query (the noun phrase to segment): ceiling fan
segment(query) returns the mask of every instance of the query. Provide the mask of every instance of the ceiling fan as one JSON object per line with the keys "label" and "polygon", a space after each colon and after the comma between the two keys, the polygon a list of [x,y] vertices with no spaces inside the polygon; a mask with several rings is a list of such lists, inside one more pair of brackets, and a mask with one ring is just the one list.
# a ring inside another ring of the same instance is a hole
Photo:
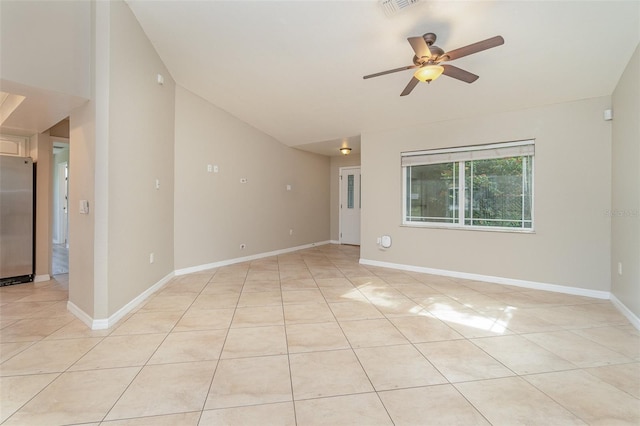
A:
{"label": "ceiling fan", "polygon": [[413,65],[398,68],[367,75],[362,78],[366,79],[410,69],[417,69],[414,75],[400,95],[405,96],[409,94],[420,81],[429,83],[437,78],[442,74],[462,81],[468,83],[472,83],[477,80],[479,76],[449,64],[440,64],[444,62],[450,61],[504,44],[504,40],[502,36],[497,36],[462,47],[445,53],[440,47],[434,45],[437,37],[434,33],[427,33],[422,36],[410,37],[407,39],[415,53],[413,60]]}

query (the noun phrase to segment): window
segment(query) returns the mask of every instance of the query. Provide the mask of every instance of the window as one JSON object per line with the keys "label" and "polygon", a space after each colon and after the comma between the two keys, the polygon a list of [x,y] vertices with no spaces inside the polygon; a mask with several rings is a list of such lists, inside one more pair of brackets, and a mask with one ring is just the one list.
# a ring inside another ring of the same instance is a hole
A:
{"label": "window", "polygon": [[403,225],[418,225],[484,228],[513,230],[518,229],[529,231],[533,229],[533,173],[534,141],[521,141],[517,142],[448,149],[402,153],[404,214]]}
{"label": "window", "polygon": [[349,209],[353,209],[354,207],[354,174],[350,174],[346,177],[348,177],[347,188],[347,208]]}

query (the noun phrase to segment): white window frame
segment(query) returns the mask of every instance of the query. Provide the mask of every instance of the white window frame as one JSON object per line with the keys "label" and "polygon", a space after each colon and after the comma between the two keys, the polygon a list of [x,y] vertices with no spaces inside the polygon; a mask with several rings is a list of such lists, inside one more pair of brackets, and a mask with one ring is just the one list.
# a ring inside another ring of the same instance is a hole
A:
{"label": "white window frame", "polygon": [[[445,228],[505,232],[534,233],[535,191],[535,140],[523,140],[511,142],[440,149],[406,152],[401,152],[402,184],[402,226],[425,228]],[[470,225],[465,224],[465,207],[466,193],[464,169],[464,162],[485,159],[506,158],[516,156],[531,156],[531,228]],[[429,164],[454,163],[458,162],[458,207],[459,215],[455,223],[435,222],[416,222],[407,220],[407,167]],[[518,155],[511,154],[520,150],[525,153]]]}

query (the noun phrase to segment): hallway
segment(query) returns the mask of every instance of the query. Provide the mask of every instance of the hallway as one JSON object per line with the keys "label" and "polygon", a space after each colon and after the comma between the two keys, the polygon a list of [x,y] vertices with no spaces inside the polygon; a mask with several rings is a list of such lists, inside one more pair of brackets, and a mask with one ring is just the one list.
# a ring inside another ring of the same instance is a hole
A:
{"label": "hallway", "polygon": [[65,244],[53,244],[52,249],[52,273],[54,277],[61,274],[68,274],[69,270],[68,268],[69,262],[69,250]]}

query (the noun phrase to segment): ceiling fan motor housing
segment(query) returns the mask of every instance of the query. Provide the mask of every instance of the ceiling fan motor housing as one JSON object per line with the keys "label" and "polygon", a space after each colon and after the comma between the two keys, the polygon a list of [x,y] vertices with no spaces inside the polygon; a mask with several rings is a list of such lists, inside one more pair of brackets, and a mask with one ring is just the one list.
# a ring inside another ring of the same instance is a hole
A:
{"label": "ceiling fan motor housing", "polygon": [[436,34],[432,33],[425,33],[423,36],[424,39],[428,46],[430,46],[434,44],[437,38]]}

